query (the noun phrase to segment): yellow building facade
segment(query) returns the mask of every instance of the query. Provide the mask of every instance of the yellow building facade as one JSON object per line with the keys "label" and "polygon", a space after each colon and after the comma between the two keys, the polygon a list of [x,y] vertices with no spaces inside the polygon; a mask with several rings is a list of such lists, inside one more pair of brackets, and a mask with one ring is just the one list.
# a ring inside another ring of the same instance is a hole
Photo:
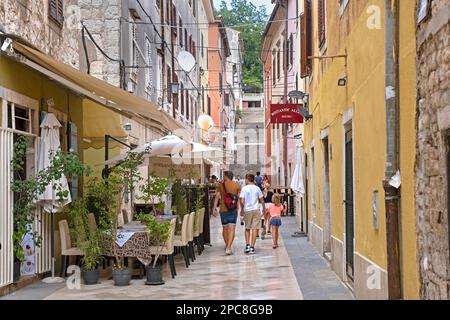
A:
{"label": "yellow building facade", "polygon": [[[347,282],[358,299],[388,299],[388,277],[385,196],[383,185],[386,165],[386,94],[386,59],[385,0],[325,1],[325,35],[319,47],[318,25],[320,9],[316,2],[312,1],[312,72],[309,78],[309,111],[314,117],[305,123],[305,147],[308,190],[309,224],[309,236],[313,244],[330,262],[331,267],[343,281]],[[401,182],[399,246],[402,297],[406,299],[417,299],[419,292],[418,269],[417,265],[414,200],[415,121],[416,89],[415,38],[415,1],[399,1],[399,92],[398,96],[400,133],[399,138],[399,162]]]}

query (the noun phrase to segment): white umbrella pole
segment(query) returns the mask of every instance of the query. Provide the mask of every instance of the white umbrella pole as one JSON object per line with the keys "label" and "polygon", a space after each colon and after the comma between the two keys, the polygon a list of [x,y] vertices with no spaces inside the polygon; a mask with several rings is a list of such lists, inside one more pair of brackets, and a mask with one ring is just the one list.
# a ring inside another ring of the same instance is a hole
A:
{"label": "white umbrella pole", "polygon": [[43,282],[48,283],[60,283],[64,282],[64,279],[60,277],[55,277],[55,250],[54,231],[55,227],[54,220],[54,213],[52,212],[50,213],[51,217],[51,277],[48,277],[42,280]]}

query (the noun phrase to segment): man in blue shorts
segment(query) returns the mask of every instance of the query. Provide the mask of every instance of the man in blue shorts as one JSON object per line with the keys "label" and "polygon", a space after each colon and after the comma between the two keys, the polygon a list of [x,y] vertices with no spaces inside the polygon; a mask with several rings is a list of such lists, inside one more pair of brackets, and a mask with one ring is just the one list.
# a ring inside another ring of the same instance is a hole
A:
{"label": "man in blue shorts", "polygon": [[[233,173],[230,171],[226,171],[224,174],[224,181],[218,184],[215,197],[213,206],[214,210],[217,206],[220,199],[220,215],[223,228],[223,237],[225,244],[225,253],[230,256],[233,252],[232,250],[232,246],[235,236],[235,230],[237,219],[237,207],[238,199],[241,189],[239,184],[233,181]],[[225,197],[230,198],[236,197],[236,207],[232,206],[234,208],[229,208],[225,201]],[[214,214],[216,216],[215,211]]]}

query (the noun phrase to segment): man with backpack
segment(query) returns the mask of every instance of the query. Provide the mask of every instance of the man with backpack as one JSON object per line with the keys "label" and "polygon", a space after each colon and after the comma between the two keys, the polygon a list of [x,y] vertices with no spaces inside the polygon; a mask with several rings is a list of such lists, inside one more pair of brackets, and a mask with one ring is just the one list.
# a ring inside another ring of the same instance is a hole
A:
{"label": "man with backpack", "polygon": [[215,195],[213,208],[216,208],[220,199],[220,215],[223,228],[223,237],[225,244],[225,253],[230,256],[233,252],[232,247],[235,235],[235,230],[237,219],[237,213],[239,198],[239,196],[241,189],[239,184],[233,181],[233,173],[227,170],[224,174],[224,178],[223,182],[219,183]]}

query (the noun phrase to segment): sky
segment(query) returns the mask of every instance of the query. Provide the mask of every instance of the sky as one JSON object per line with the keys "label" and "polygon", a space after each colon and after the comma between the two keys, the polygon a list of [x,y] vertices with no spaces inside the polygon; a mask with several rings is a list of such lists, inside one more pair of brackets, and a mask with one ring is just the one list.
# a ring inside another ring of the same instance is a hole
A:
{"label": "sky", "polygon": [[[267,9],[267,14],[270,15],[274,6],[271,4],[271,0],[253,0],[249,1],[251,2],[256,6],[265,5]],[[215,8],[219,8],[220,4],[222,0],[214,0],[214,4]],[[232,1],[228,0],[226,1],[229,3]]]}

